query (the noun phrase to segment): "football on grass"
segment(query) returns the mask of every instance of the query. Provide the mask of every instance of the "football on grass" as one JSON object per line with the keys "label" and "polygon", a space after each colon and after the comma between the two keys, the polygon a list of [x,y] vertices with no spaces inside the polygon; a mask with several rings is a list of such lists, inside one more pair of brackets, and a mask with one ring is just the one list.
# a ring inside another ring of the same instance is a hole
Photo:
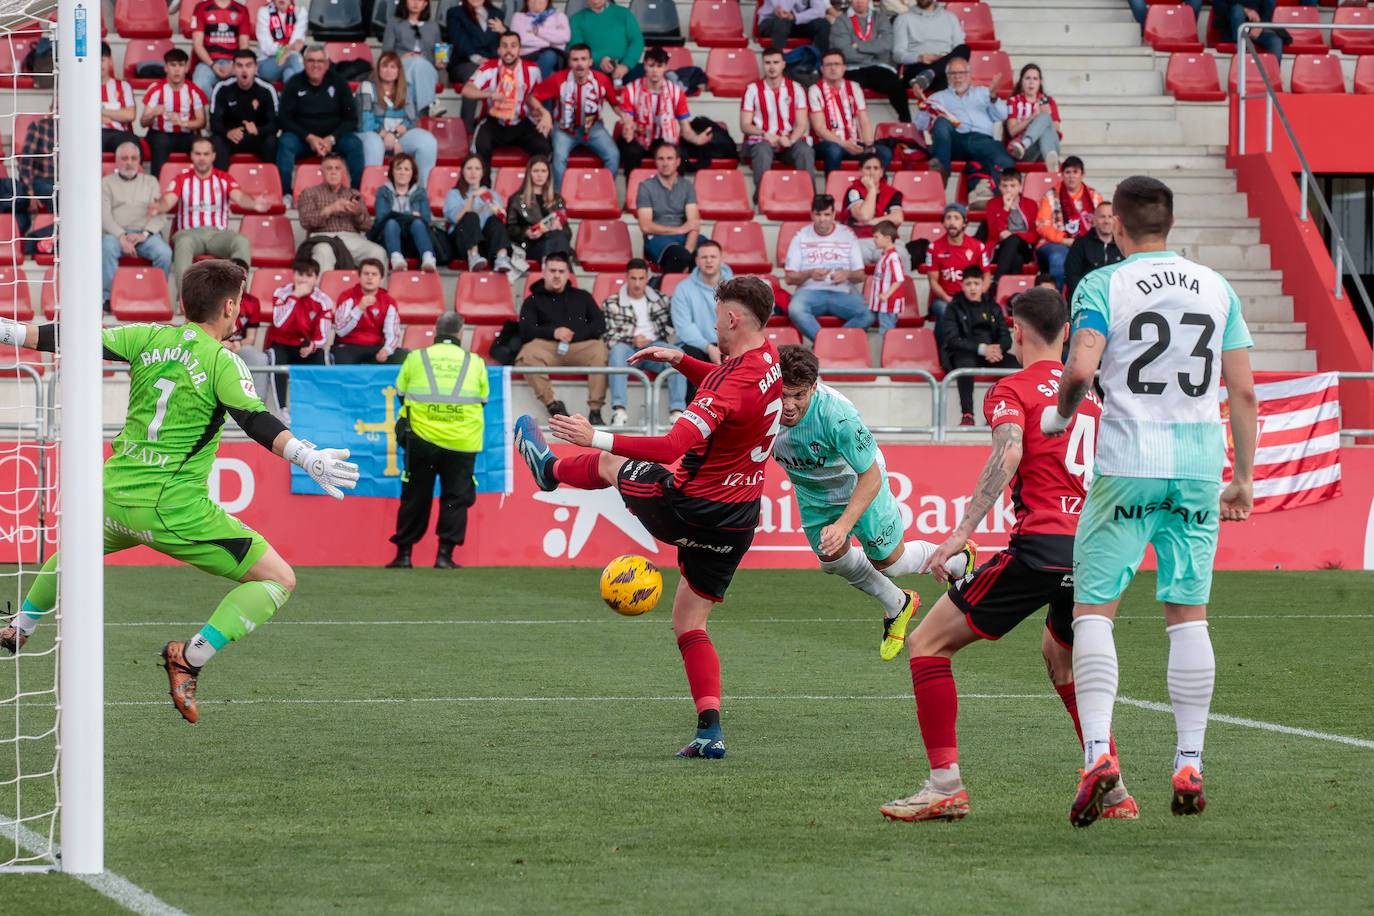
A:
{"label": "football on grass", "polygon": [[618,556],[607,564],[601,576],[600,583],[601,596],[610,607],[618,613],[629,616],[642,614],[652,609],[661,597],[663,589],[662,576],[657,567],[644,557],[632,555]]}

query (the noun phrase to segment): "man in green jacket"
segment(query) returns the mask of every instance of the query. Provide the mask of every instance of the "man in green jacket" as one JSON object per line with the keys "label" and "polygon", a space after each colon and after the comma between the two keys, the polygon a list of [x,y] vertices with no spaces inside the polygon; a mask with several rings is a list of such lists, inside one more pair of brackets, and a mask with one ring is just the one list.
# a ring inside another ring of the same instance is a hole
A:
{"label": "man in green jacket", "polygon": [[591,49],[594,68],[610,76],[617,88],[643,74],[641,62],[645,48],[644,38],[638,22],[628,8],[619,6],[609,0],[588,0],[587,6],[570,17],[571,33],[569,46],[585,42]]}

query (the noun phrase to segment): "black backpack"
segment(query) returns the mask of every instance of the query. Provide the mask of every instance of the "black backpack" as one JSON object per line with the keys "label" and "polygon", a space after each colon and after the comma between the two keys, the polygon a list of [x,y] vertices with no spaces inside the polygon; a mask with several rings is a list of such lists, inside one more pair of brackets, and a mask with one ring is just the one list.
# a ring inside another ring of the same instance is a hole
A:
{"label": "black backpack", "polygon": [[501,365],[513,365],[521,346],[519,322],[515,320],[506,320],[490,347],[489,354],[492,360]]}

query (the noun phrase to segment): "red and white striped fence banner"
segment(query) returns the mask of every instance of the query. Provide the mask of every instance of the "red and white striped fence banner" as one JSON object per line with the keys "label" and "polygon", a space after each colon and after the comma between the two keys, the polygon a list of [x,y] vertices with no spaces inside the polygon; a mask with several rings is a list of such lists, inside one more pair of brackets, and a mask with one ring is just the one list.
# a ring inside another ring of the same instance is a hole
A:
{"label": "red and white striped fence banner", "polygon": [[[1259,372],[1254,374],[1259,411],[1259,424],[1254,477],[1255,513],[1297,508],[1341,496],[1340,410],[1337,372],[1303,373]],[[1222,401],[1223,416],[1229,416],[1228,402]]]}

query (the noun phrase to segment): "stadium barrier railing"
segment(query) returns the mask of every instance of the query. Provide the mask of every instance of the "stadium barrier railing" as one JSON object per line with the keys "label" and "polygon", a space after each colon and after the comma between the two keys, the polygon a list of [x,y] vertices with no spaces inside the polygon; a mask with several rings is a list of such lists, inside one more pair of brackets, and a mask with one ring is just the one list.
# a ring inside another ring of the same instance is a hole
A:
{"label": "stadium barrier railing", "polygon": [[[566,366],[540,367],[511,365],[510,369],[513,377],[523,377],[529,375],[568,375],[573,376],[608,375],[626,375],[641,382],[645,390],[645,403],[644,408],[649,418],[647,424],[638,424],[616,427],[617,432],[649,434],[653,435],[656,428],[657,406],[657,390],[644,370],[633,367],[594,366],[590,367]],[[547,430],[547,418],[541,420],[541,426]],[[604,409],[610,410],[609,405]]]}
{"label": "stadium barrier railing", "polygon": [[950,386],[960,378],[973,376],[976,380],[982,378],[1002,378],[1022,371],[1018,369],[996,369],[980,367],[954,369],[948,372],[940,382],[935,419],[934,442],[946,442],[948,428],[946,412],[950,396]]}

